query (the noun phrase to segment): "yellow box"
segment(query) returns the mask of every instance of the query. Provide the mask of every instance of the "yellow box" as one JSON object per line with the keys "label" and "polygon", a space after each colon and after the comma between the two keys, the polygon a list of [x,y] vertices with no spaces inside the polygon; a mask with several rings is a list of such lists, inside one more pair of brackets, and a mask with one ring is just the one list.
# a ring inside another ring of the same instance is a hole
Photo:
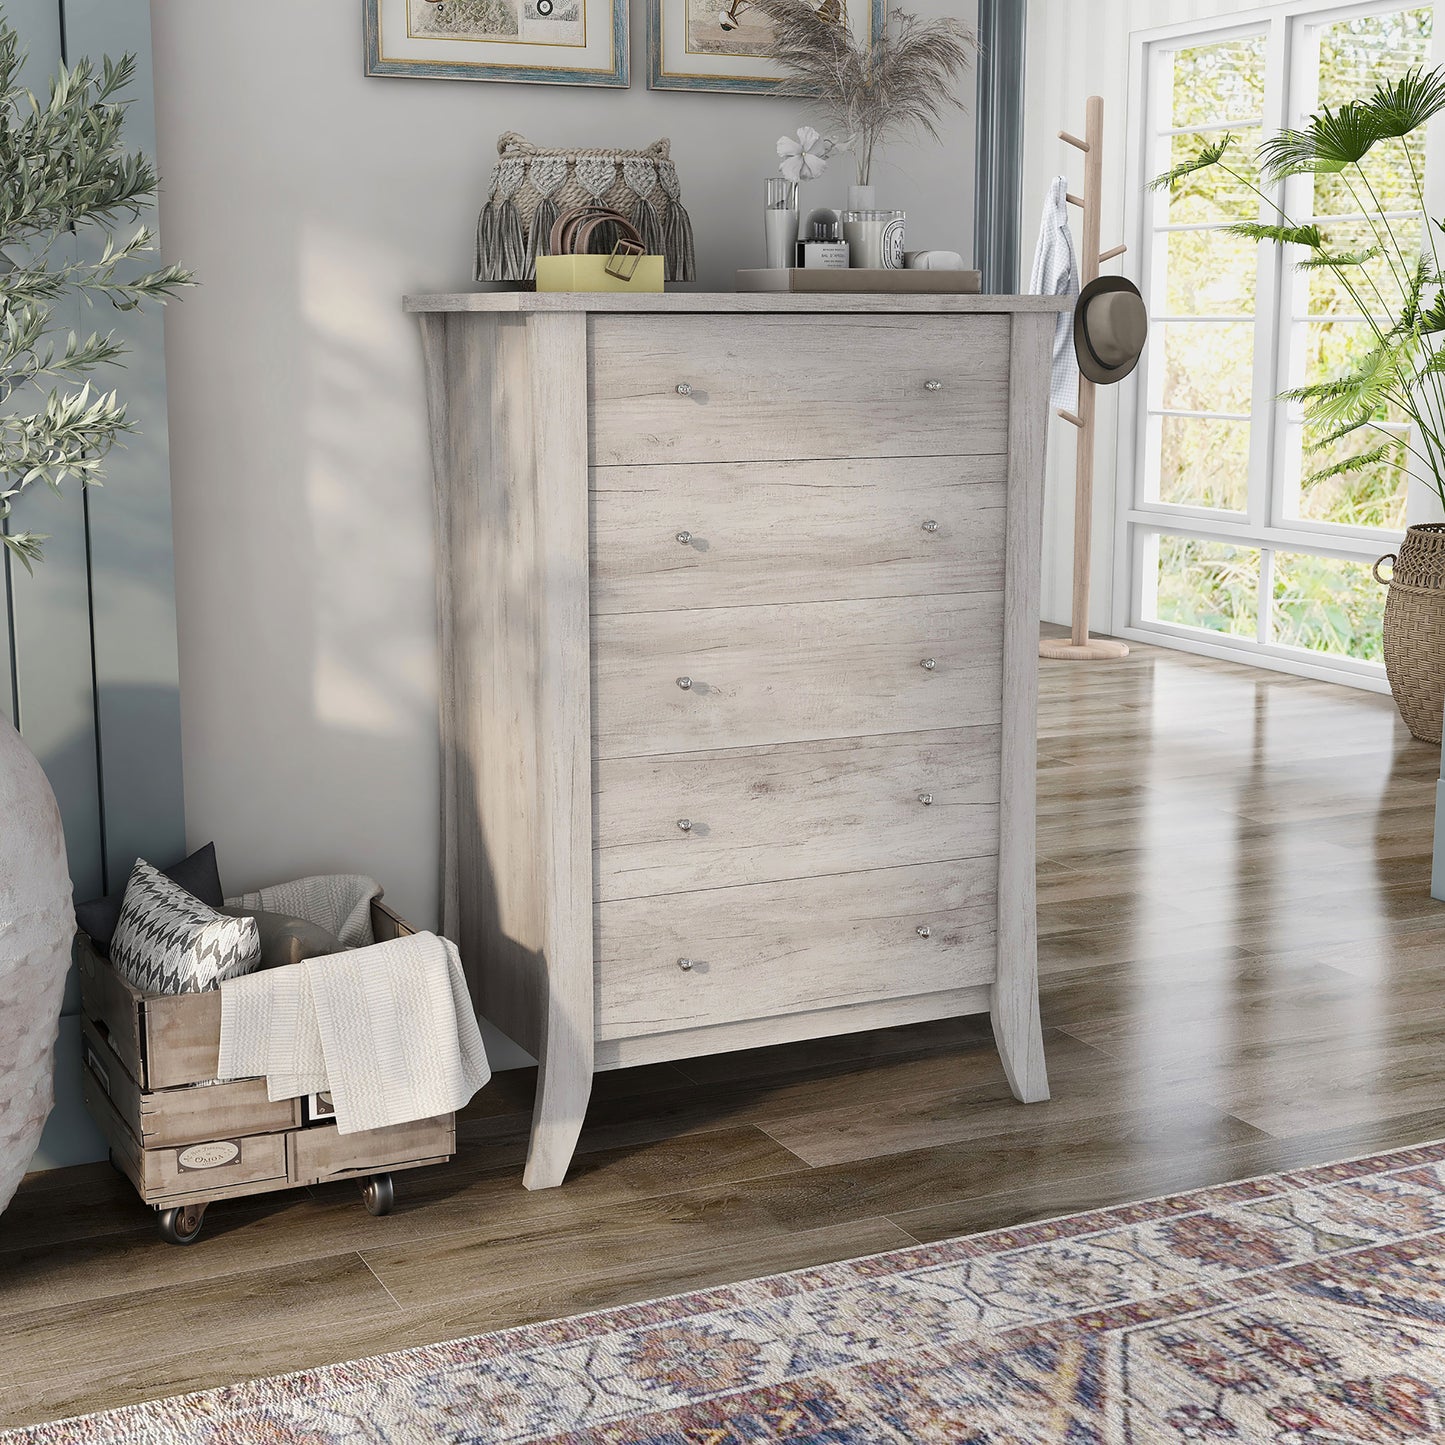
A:
{"label": "yellow box", "polygon": [[[612,259],[609,255],[579,255],[539,256],[536,261],[536,290],[540,292],[609,292],[660,293],[664,291],[664,257],[660,255],[644,255],[636,258],[636,267],[629,281],[612,274],[605,269]],[[624,270],[634,258],[625,256],[618,259]]]}

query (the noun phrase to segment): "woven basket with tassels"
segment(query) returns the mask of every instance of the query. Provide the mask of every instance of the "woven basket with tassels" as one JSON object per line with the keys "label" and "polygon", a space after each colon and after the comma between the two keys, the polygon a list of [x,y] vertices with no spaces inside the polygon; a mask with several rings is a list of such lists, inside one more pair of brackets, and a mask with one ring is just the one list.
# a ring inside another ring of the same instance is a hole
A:
{"label": "woven basket with tassels", "polygon": [[[534,278],[536,255],[546,253],[547,239],[558,215],[581,206],[602,206],[618,211],[631,220],[649,254],[663,254],[667,281],[691,281],[696,277],[692,225],[680,197],[680,187],[670,153],[670,140],[662,139],[643,150],[605,149],[542,149],[515,132],[506,132],[497,141],[499,160],[493,175],[490,194],[478,222],[476,279],[480,281],[526,281]],[[613,238],[599,234],[594,240],[594,250],[610,251]]]}
{"label": "woven basket with tassels", "polygon": [[1384,622],[1384,653],[1388,679],[1402,718],[1415,739],[1438,744],[1442,738],[1442,715],[1445,711],[1445,524],[1434,523],[1409,527],[1399,553],[1379,559],[1374,568],[1376,580],[1386,585],[1380,566],[1393,563]]}

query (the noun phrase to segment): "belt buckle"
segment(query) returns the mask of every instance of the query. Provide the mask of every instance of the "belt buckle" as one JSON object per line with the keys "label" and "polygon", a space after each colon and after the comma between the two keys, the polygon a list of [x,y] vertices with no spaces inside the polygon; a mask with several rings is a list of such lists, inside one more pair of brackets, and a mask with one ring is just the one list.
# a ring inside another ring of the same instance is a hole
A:
{"label": "belt buckle", "polygon": [[604,272],[608,275],[625,282],[630,282],[634,276],[641,258],[645,253],[642,246],[626,238],[618,240],[604,266]]}

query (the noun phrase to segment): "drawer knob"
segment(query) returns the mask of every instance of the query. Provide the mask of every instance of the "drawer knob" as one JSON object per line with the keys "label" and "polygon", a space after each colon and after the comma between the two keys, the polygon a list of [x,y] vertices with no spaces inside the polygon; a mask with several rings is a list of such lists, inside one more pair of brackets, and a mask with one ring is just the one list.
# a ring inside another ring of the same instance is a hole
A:
{"label": "drawer knob", "polygon": [[692,821],[687,818],[682,818],[677,820],[677,825],[680,830],[685,833],[689,833],[693,827]]}
{"label": "drawer knob", "polygon": [[931,929],[927,924],[917,926],[916,931],[917,935],[921,938],[928,939],[931,935]]}
{"label": "drawer knob", "polygon": [[937,521],[932,519],[922,522],[922,529],[927,533],[931,534],[937,531],[939,525]]}
{"label": "drawer knob", "polygon": [[676,386],[676,392],[679,396],[686,397],[692,395],[693,391],[693,387],[689,382],[679,382]]}
{"label": "drawer knob", "polygon": [[692,689],[693,684],[693,680],[689,677],[684,676],[676,679],[677,686],[684,691]]}
{"label": "drawer knob", "polygon": [[934,800],[931,792],[925,792],[918,795],[918,802],[924,806],[931,806]]}
{"label": "drawer knob", "polygon": [[936,659],[929,657],[921,660],[920,666],[927,671],[933,671],[936,667]]}
{"label": "drawer knob", "polygon": [[689,958],[678,958],[677,963],[678,968],[685,972],[689,972],[693,970],[695,965],[693,960]]}
{"label": "drawer knob", "polygon": [[942,381],[935,379],[929,379],[924,382],[924,389],[929,392],[939,392],[942,388]]}
{"label": "drawer knob", "polygon": [[693,539],[692,535],[689,531],[683,530],[676,533],[676,541],[681,545],[686,546],[690,545]]}

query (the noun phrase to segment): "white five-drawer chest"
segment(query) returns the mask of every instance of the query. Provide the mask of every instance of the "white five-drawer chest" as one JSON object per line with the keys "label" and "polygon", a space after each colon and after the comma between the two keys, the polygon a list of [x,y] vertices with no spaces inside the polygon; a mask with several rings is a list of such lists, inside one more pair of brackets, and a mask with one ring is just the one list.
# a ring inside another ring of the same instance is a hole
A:
{"label": "white five-drawer chest", "polygon": [[987,1010],[1013,1092],[1026,1103],[1048,1097],[1037,1001],[1034,860],[1034,790],[1039,560],[1050,347],[1061,299],[1028,297],[467,294],[409,298],[422,322],[436,485],[443,753],[443,930],[458,943],[479,1010],[541,1061],[526,1184],[560,1184],[576,1143],[595,1071]]}

